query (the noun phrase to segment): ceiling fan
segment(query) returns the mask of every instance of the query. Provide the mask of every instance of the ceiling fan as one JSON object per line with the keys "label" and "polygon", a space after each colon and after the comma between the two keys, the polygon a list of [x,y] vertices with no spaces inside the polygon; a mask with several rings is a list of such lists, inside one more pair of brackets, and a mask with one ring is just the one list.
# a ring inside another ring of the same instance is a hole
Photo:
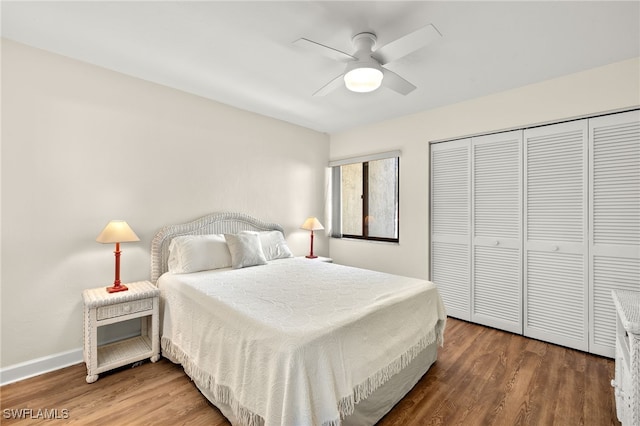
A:
{"label": "ceiling fan", "polygon": [[369,92],[377,89],[381,84],[403,95],[407,95],[417,87],[397,74],[382,66],[401,58],[425,46],[434,40],[442,36],[434,25],[430,24],[374,50],[377,39],[375,34],[370,32],[363,32],[355,35],[352,39],[355,51],[352,55],[305,38],[301,38],[295,41],[294,45],[316,52],[338,61],[347,63],[344,72],[330,81],[314,93],[313,96],[323,96],[338,88],[343,82],[349,90],[357,92]]}

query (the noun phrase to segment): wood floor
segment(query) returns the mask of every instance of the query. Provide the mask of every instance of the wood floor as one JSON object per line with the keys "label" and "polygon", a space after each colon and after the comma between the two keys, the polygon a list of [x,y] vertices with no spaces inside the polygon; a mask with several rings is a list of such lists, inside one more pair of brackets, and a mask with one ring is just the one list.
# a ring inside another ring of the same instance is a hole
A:
{"label": "wood floor", "polygon": [[[509,425],[591,425],[595,426],[618,425],[611,382],[615,366],[611,360],[449,318],[445,335],[445,346],[439,350],[438,360],[415,387],[378,425],[384,426],[407,425]],[[104,374],[93,384],[85,383],[86,367],[80,364],[0,388],[2,415],[0,423],[10,425],[57,424],[128,425],[229,425],[218,410],[201,395],[179,366],[163,359],[155,364],[149,363]],[[58,420],[44,420],[46,410]],[[18,412],[29,417],[21,420],[13,418]]]}

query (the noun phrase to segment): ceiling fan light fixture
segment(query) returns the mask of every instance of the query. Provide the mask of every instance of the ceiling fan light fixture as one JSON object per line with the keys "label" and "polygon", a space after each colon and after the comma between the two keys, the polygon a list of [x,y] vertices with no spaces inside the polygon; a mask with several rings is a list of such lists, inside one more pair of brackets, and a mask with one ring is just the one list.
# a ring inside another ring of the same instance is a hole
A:
{"label": "ceiling fan light fixture", "polygon": [[351,91],[355,92],[364,93],[374,91],[380,87],[383,77],[383,73],[379,66],[377,67],[367,64],[368,65],[353,68],[347,71],[344,75],[345,86]]}

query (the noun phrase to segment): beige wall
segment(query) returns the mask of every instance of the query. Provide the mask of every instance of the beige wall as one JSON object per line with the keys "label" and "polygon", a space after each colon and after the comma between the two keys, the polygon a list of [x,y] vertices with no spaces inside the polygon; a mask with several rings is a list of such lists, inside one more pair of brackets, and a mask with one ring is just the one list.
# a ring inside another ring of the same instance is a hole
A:
{"label": "beige wall", "polygon": [[330,254],[336,262],[377,270],[422,278],[428,278],[429,192],[428,183],[429,177],[428,142],[519,127],[615,110],[640,106],[640,57],[602,67],[477,99],[400,118],[332,135],[330,153],[331,159],[337,159],[396,149],[403,151],[400,162],[400,244],[371,243],[362,241],[330,239]]}
{"label": "beige wall", "polygon": [[[213,102],[208,100],[5,40],[2,45],[2,174],[1,367],[5,367],[82,347],[82,314],[81,293],[83,289],[109,285],[113,280],[114,246],[95,243],[95,238],[110,219],[126,219],[142,241],[122,245],[122,281],[132,281],[148,279],[150,242],[154,233],[163,225],[191,220],[212,211],[238,211],[283,224],[291,250],[300,256],[308,250],[309,233],[298,229],[308,215],[323,216],[325,171],[330,143],[327,135]],[[314,251],[328,256],[328,239],[318,236]]]}

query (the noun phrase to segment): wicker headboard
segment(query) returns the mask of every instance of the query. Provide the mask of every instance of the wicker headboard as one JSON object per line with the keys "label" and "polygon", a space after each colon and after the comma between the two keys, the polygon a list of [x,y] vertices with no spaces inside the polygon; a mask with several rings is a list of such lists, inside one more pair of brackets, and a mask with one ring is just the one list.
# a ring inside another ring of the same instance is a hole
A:
{"label": "wicker headboard", "polygon": [[231,233],[231,234],[246,230],[259,231],[278,230],[284,234],[284,230],[280,225],[273,223],[267,223],[244,214],[227,212],[213,213],[187,223],[181,224],[169,225],[165,226],[158,231],[154,237],[151,244],[151,281],[155,284],[160,276],[168,270],[169,245],[174,237],[185,235],[203,235],[210,234]]}

